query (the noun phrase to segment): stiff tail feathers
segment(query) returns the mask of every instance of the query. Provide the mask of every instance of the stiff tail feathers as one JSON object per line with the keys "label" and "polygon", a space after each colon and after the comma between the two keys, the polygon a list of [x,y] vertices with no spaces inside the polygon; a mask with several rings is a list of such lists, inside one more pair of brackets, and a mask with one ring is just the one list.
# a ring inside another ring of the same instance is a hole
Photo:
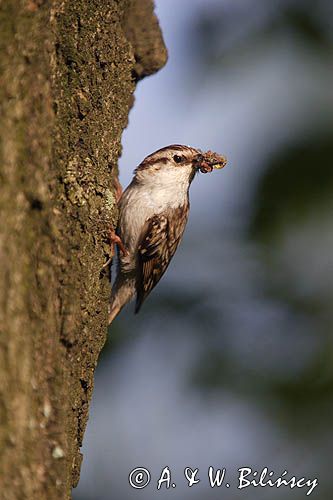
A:
{"label": "stiff tail feathers", "polygon": [[113,287],[109,308],[109,317],[108,324],[110,325],[122,309],[132,298],[135,293],[134,281],[130,280],[122,280],[116,281]]}

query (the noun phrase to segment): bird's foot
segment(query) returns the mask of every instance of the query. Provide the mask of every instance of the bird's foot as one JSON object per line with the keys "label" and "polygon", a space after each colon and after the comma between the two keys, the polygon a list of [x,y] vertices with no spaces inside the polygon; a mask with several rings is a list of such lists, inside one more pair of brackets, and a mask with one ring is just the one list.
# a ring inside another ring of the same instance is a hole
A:
{"label": "bird's foot", "polygon": [[109,237],[112,249],[112,255],[114,255],[114,245],[118,245],[118,246],[120,250],[123,255],[124,256],[128,255],[128,252],[121,239],[115,232],[114,230],[110,230],[109,235]]}
{"label": "bird's foot", "polygon": [[128,255],[128,252],[121,239],[115,232],[112,228],[109,232],[109,238],[111,249],[111,254],[109,258],[106,263],[102,266],[102,269],[108,267],[112,260],[114,256],[115,252],[115,245],[119,245],[118,246],[121,252],[124,256]]}

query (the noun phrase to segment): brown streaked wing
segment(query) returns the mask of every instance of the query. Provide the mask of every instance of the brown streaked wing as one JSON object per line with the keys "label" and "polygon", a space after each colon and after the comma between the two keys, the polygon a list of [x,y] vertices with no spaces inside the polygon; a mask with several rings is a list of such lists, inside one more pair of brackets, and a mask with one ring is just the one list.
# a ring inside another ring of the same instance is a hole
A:
{"label": "brown streaked wing", "polygon": [[137,294],[135,312],[137,313],[145,299],[161,278],[166,270],[175,252],[183,234],[186,225],[189,208],[188,204],[176,209],[171,209],[162,214],[154,216],[147,221],[143,234],[138,247],[138,259]]}

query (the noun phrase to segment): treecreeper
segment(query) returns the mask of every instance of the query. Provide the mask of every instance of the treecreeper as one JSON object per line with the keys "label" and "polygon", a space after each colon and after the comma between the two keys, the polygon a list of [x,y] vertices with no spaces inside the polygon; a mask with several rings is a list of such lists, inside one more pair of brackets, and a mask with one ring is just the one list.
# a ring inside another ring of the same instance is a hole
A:
{"label": "treecreeper", "polygon": [[226,157],[210,151],[203,152],[199,149],[183,145],[171,145],[160,149],[146,157],[136,169],[132,181],[120,197],[119,206],[119,219],[116,231],[111,231],[110,238],[112,244],[117,244],[118,250],[117,275],[112,290],[109,312],[109,325],[126,304],[136,297],[135,313],[139,311],[143,302],[164,274],[177,248],[185,230],[189,212],[189,188],[197,172],[208,173],[226,166]]}

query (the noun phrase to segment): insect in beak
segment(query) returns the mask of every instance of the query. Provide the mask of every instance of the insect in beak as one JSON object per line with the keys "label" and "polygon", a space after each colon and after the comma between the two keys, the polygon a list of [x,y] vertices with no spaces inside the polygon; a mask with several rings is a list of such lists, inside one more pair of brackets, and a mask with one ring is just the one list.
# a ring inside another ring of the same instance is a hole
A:
{"label": "insect in beak", "polygon": [[222,169],[226,165],[227,161],[225,157],[217,154],[210,151],[203,154],[199,154],[196,160],[196,168],[202,173],[209,173],[213,171],[213,169]]}
{"label": "insect in beak", "polygon": [[226,160],[222,163],[218,163],[213,165],[213,169],[220,169],[224,168],[227,162]]}

